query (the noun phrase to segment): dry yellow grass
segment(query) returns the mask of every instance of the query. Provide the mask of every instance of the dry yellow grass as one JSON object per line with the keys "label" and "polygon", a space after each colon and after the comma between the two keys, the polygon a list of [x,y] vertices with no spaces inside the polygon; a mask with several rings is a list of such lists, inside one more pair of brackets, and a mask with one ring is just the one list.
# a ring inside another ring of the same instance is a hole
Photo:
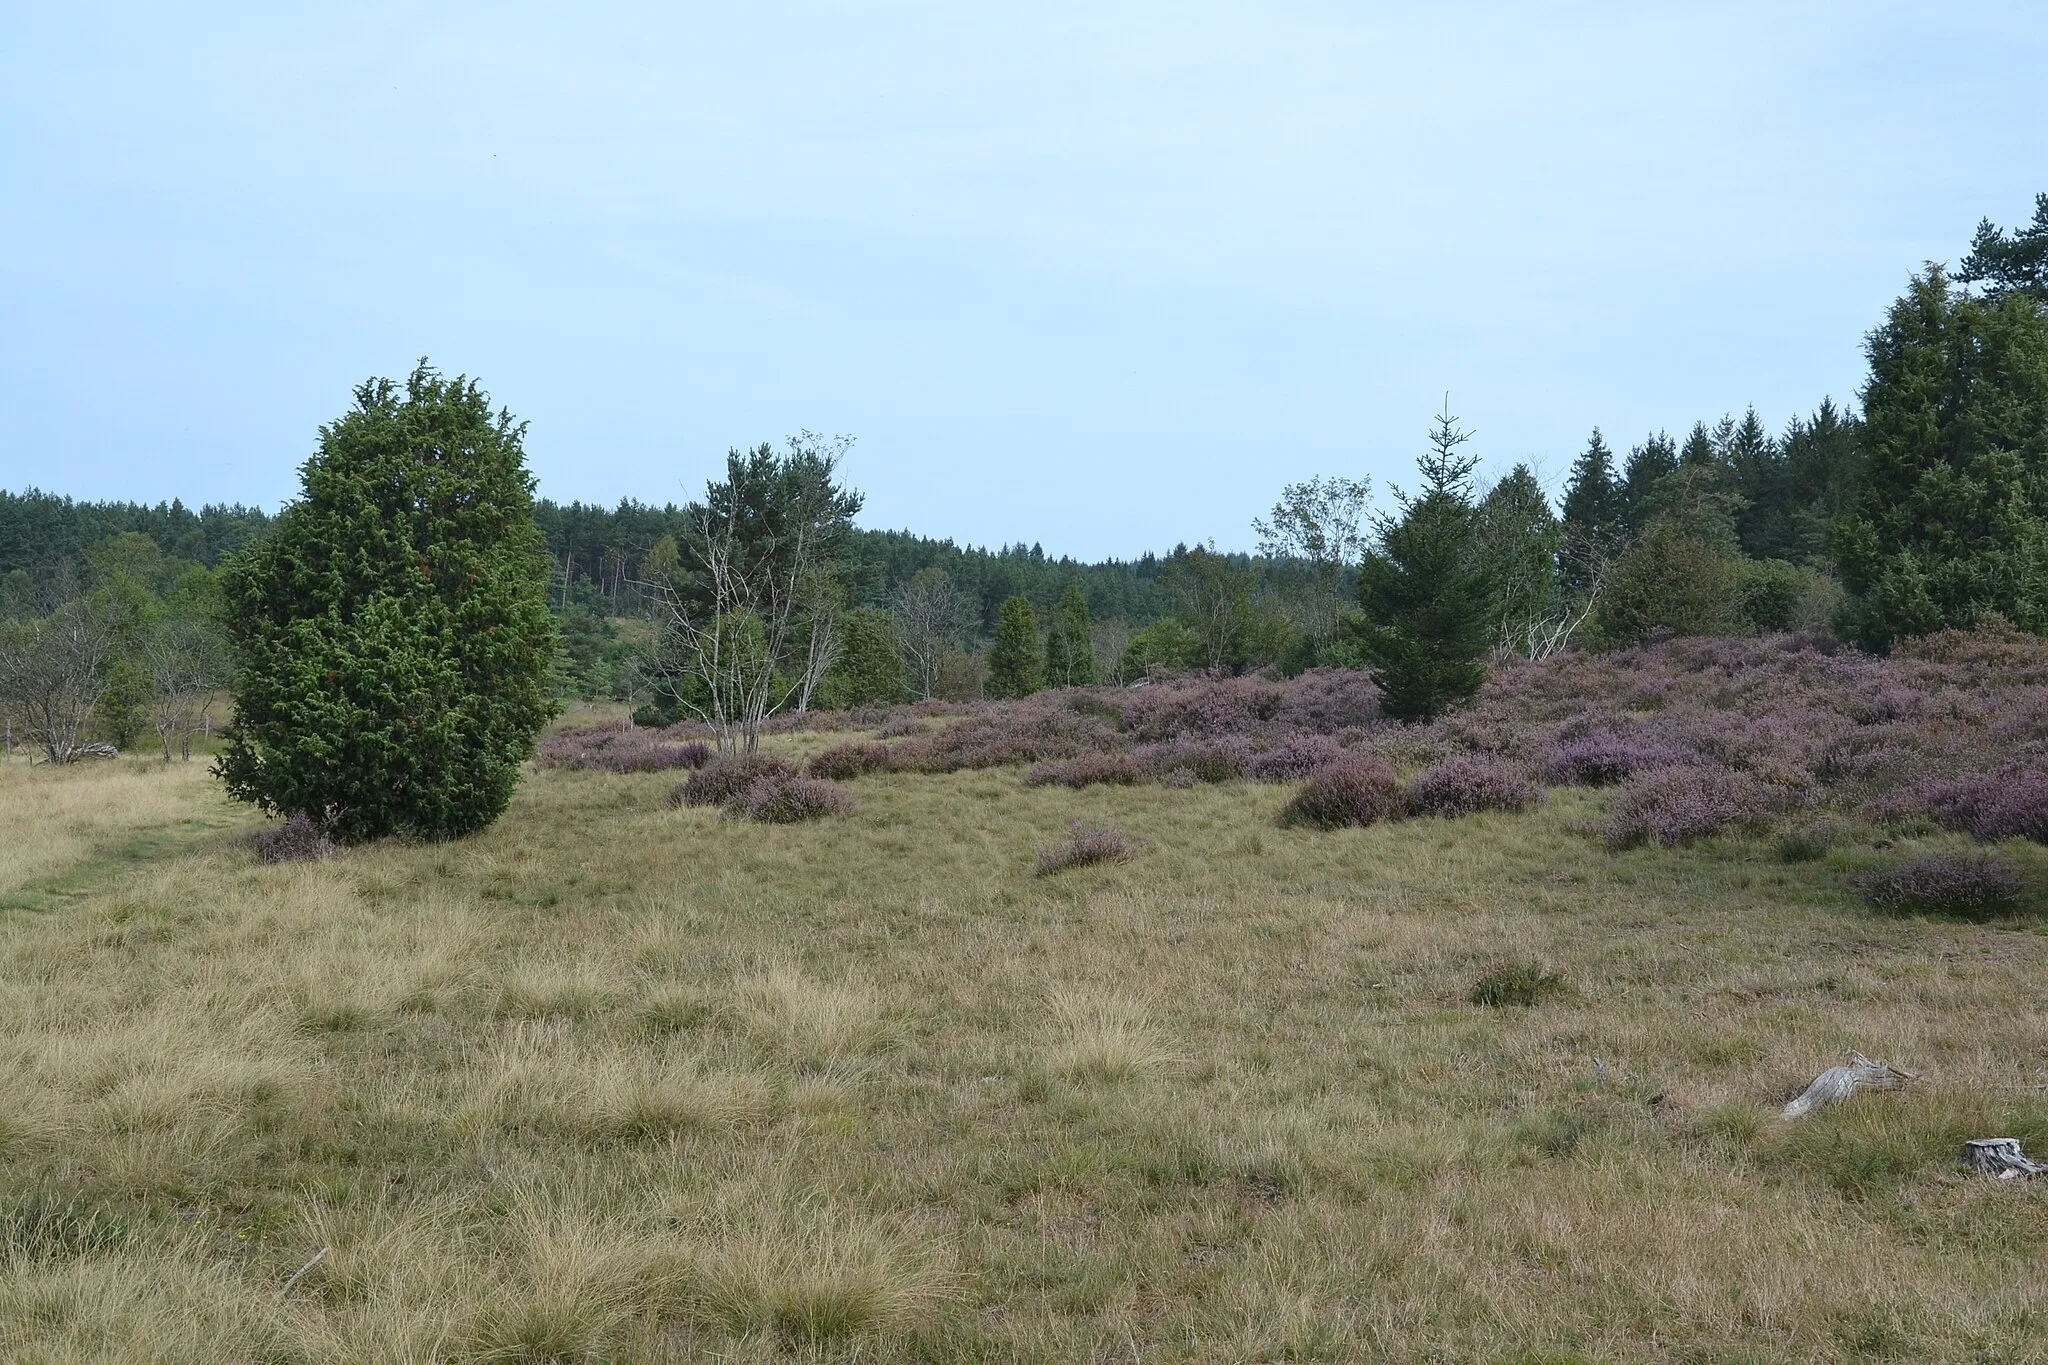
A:
{"label": "dry yellow grass", "polygon": [[[1608,855],[1581,829],[1598,797],[1564,792],[1538,813],[1322,834],[1274,829],[1279,788],[1027,790],[1013,771],[863,780],[848,819],[770,828],[664,805],[667,777],[534,772],[499,826],[460,845],[364,847],[328,864],[261,867],[201,766],[124,763],[77,771],[0,769],[0,1358],[35,1362],[909,1360],[2036,1360],[2048,1331],[2048,1289],[2031,1270],[2048,1242],[2048,1188],[1964,1179],[1951,1164],[1962,1137],[2014,1133],[2048,1146],[2044,940],[2006,929],[1873,918],[1843,888],[1854,845],[1817,864],[1780,866],[1761,844]],[[1786,1126],[1775,1107],[1851,1046],[1921,1072],[1924,1084]],[[1032,853],[1078,818],[1117,825],[1143,842],[1132,862],[1036,879]],[[1468,1003],[1473,980],[1501,962],[1541,959],[1572,989],[1530,1010]]]}

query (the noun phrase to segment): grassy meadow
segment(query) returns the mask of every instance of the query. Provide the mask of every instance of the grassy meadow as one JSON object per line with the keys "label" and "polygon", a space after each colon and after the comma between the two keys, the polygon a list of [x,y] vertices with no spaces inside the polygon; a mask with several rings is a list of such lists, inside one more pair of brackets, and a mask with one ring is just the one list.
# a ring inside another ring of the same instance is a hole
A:
{"label": "grassy meadow", "polygon": [[[0,764],[0,1359],[18,1362],[836,1361],[893,1362],[2040,1360],[2048,1349],[2048,1188],[1965,1177],[1954,1165],[1963,1138],[2013,1135],[2048,1150],[2048,940],[2024,928],[1876,916],[1848,886],[1879,836],[1865,829],[1815,861],[1784,863],[1767,837],[1609,853],[1593,830],[1605,793],[1560,788],[1537,811],[1319,832],[1276,827],[1285,786],[1026,788],[1016,768],[858,779],[852,815],[803,826],[759,826],[665,803],[674,775],[531,770],[502,822],[456,845],[368,845],[329,862],[263,866],[205,765],[127,760],[69,770]],[[1921,1084],[1785,1123],[1778,1107],[1851,1048],[1919,1073]],[[1034,856],[1078,819],[1117,826],[1138,845],[1131,861],[1035,877]],[[1555,972],[1562,988],[1531,1008],[1470,1002],[1483,974],[1527,963]],[[806,754],[847,736],[801,733],[765,743]],[[2048,883],[2043,850],[2017,843],[2004,852]]]}

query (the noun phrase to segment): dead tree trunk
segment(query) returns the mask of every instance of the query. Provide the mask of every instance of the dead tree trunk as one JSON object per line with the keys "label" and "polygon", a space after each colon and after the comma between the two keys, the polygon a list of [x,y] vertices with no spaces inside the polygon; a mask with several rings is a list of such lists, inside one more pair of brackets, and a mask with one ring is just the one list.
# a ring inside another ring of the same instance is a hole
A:
{"label": "dead tree trunk", "polygon": [[1874,1061],[1852,1051],[1850,1064],[1830,1068],[1822,1072],[1800,1095],[1785,1106],[1782,1117],[1788,1120],[1801,1117],[1825,1105],[1846,1099],[1860,1089],[1887,1089],[1901,1087],[1917,1079],[1914,1075],[1894,1068],[1882,1061]]}

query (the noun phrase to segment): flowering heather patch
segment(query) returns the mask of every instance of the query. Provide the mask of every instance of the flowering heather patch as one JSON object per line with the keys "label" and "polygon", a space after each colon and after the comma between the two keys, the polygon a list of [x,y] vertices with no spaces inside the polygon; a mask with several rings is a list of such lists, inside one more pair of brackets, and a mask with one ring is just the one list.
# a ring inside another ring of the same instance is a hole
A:
{"label": "flowering heather patch", "polygon": [[779,756],[756,752],[751,754],[735,754],[716,757],[675,789],[672,798],[674,804],[689,806],[722,805],[743,793],[757,781],[766,777],[788,778],[796,775],[793,765]]}
{"label": "flowering heather patch", "polygon": [[909,715],[895,715],[883,721],[876,729],[876,737],[883,740],[923,735],[929,732],[931,726],[923,718]]}
{"label": "flowering heather patch", "polygon": [[1270,748],[1252,754],[1243,764],[1243,776],[1260,781],[1293,781],[1305,778],[1317,770],[1342,758],[1346,752],[1336,738],[1328,735],[1308,734],[1282,740]]}
{"label": "flowering heather patch", "polygon": [[917,745],[917,766],[927,771],[946,772],[1070,758],[1086,753],[1115,751],[1124,745],[1113,723],[1101,716],[1080,714],[1044,693],[1015,702],[989,704],[942,730],[906,743]]}
{"label": "flowering heather patch", "polygon": [[1873,907],[1891,913],[1922,913],[1947,915],[1969,919],[1994,919],[2016,912],[2028,890],[2024,876],[2011,864],[1995,857],[1972,858],[1932,856],[1917,858],[1890,869],[1857,879],[1856,885]]}
{"label": "flowering heather patch", "polygon": [[1453,818],[1483,811],[1521,812],[1542,799],[1542,794],[1518,768],[1491,756],[1453,755],[1429,768],[1410,781],[1403,794],[1403,805],[1409,815]]}
{"label": "flowering heather patch", "polygon": [[1349,756],[1314,773],[1302,785],[1280,814],[1282,825],[1305,825],[1325,829],[1365,826],[1398,815],[1401,807],[1400,785],[1391,767],[1368,755]]}
{"label": "flowering heather patch", "polygon": [[1072,759],[1044,761],[1033,765],[1025,777],[1026,784],[1033,787],[1055,785],[1078,789],[1092,785],[1131,785],[1144,781],[1148,775],[1147,769],[1130,754],[1085,754]]}
{"label": "flowering heather patch", "polygon": [[1696,766],[1663,769],[1635,776],[1611,799],[1602,831],[1607,846],[1618,849],[1653,843],[1669,847],[1764,819],[1790,805],[1790,794],[1749,776],[1721,768]]}
{"label": "flowering heather patch", "polygon": [[1348,670],[1318,669],[1281,683],[1256,677],[1229,678],[1208,675],[1126,691],[1122,701],[1125,727],[1140,741],[1302,732],[1331,734],[1347,727],[1369,725],[1379,719],[1380,691],[1367,674]]}
{"label": "flowering heather patch", "polygon": [[1604,731],[1561,744],[1544,762],[1544,781],[1555,786],[1601,786],[1620,782],[1639,772],[1652,771],[1699,761],[1697,753],[1665,744],[1645,741]]}
{"label": "flowering heather patch", "polygon": [[758,778],[743,791],[724,803],[724,814],[730,818],[745,818],[769,823],[791,824],[850,812],[855,807],[852,798],[836,783],[821,779],[783,774],[770,774]]}
{"label": "flowering heather patch", "polygon": [[894,757],[889,746],[878,743],[852,741],[830,747],[813,756],[806,767],[812,777],[842,781],[879,772],[889,771],[894,765]]}
{"label": "flowering heather patch", "polygon": [[619,725],[569,728],[552,735],[536,748],[536,761],[543,767],[605,771],[616,773],[645,772],[700,768],[713,754],[709,746],[698,739],[685,743],[669,742],[668,732]]}
{"label": "flowering heather patch", "polygon": [[1132,846],[1122,833],[1112,828],[1087,829],[1081,821],[1075,820],[1069,841],[1061,846],[1039,849],[1035,872],[1042,877],[1073,867],[1124,860],[1131,856]]}
{"label": "flowering heather patch", "polygon": [[279,863],[320,860],[336,856],[340,850],[339,845],[329,838],[324,825],[302,812],[293,814],[285,821],[260,828],[250,835],[249,843],[256,856],[265,863]]}
{"label": "flowering heather patch", "polygon": [[1191,772],[1199,782],[1216,783],[1234,780],[1244,775],[1253,757],[1251,744],[1241,736],[1227,735],[1208,740],[1187,738],[1141,745],[1133,753],[1134,759],[1151,773],[1160,774],[1180,770]]}

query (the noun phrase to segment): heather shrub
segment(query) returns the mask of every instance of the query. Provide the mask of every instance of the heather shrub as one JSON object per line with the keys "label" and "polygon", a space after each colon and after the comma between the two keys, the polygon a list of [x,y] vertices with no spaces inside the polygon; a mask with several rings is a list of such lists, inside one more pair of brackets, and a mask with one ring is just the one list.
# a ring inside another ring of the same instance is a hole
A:
{"label": "heather shrub", "polygon": [[1282,825],[1303,825],[1324,829],[1359,827],[1396,816],[1400,810],[1400,785],[1391,767],[1367,755],[1354,755],[1321,769],[1307,779],[1283,809],[1280,818]]}
{"label": "heather shrub", "polygon": [[850,812],[855,805],[851,797],[837,784],[827,780],[777,773],[762,776],[724,805],[724,813],[730,818],[746,818],[769,823],[790,824]]}
{"label": "heather shrub", "polygon": [[1541,799],[1541,793],[1519,769],[1495,757],[1480,755],[1453,755],[1428,768],[1409,783],[1403,795],[1403,804],[1409,815],[1453,818],[1483,811],[1520,812]]}
{"label": "heather shrub", "polygon": [[664,742],[662,732],[635,727],[568,728],[544,740],[536,750],[536,762],[542,767],[629,773],[701,768],[712,757],[712,749],[700,739],[685,743]]}
{"label": "heather shrub", "polygon": [[2003,917],[2017,911],[2028,888],[2023,875],[2012,864],[1995,857],[1928,856],[1914,859],[1898,866],[1857,879],[1856,885],[1871,906],[1889,913],[1927,913],[1982,920]]}
{"label": "heather shrub", "polygon": [[672,798],[675,804],[687,806],[723,805],[742,794],[757,781],[766,777],[794,777],[795,769],[787,760],[777,755],[756,752],[749,754],[733,754],[716,757],[676,788]]}
{"label": "heather shrub", "polygon": [[919,765],[929,771],[942,772],[1030,763],[1116,749],[1122,742],[1114,729],[1100,716],[1083,715],[1045,698],[988,706],[933,734],[910,742],[921,746]]}
{"label": "heather shrub", "polygon": [[902,738],[927,734],[930,728],[928,722],[921,717],[908,715],[900,715],[891,718],[880,725],[876,732],[877,739],[885,739]]}
{"label": "heather shrub", "polygon": [[1066,844],[1038,850],[1036,875],[1048,875],[1073,867],[1127,859],[1132,851],[1129,841],[1118,831],[1112,828],[1087,829],[1081,821],[1077,820],[1072,823],[1070,838]]}
{"label": "heather shrub", "polygon": [[890,748],[884,744],[853,741],[833,746],[812,757],[806,768],[811,777],[841,781],[889,770],[894,764]]}
{"label": "heather shrub", "polygon": [[1142,745],[1134,753],[1135,760],[1151,772],[1161,774],[1177,770],[1187,770],[1200,782],[1217,783],[1235,780],[1244,774],[1254,756],[1249,743],[1240,736],[1227,736],[1213,740],[1185,739]]}
{"label": "heather shrub", "polygon": [[1474,985],[1468,997],[1473,1004],[1497,1008],[1514,1006],[1531,1007],[1549,998],[1565,993],[1568,987],[1562,978],[1535,963],[1517,963],[1498,967],[1481,977]]}
{"label": "heather shrub", "polygon": [[1051,760],[1036,764],[1026,773],[1025,782],[1032,787],[1057,785],[1076,789],[1092,785],[1130,785],[1143,781],[1147,775],[1147,768],[1129,754],[1088,754],[1065,760]]}
{"label": "heather shrub", "polygon": [[1719,768],[1693,766],[1658,770],[1634,776],[1610,801],[1602,833],[1609,847],[1618,849],[1653,843],[1669,847],[1761,820],[1787,805],[1786,794],[1746,775]]}
{"label": "heather shrub", "polygon": [[1698,761],[1696,753],[1673,746],[1602,732],[1566,742],[1554,750],[1544,762],[1544,781],[1553,786],[1600,786],[1621,782],[1639,772],[1652,771]]}
{"label": "heather shrub", "polygon": [[263,863],[280,863],[320,860],[335,856],[340,848],[328,835],[324,826],[301,811],[280,822],[263,827],[250,834],[249,841],[252,850]]}
{"label": "heather shrub", "polygon": [[1344,750],[1333,736],[1309,734],[1284,740],[1263,751],[1252,754],[1243,765],[1243,776],[1260,781],[1297,781],[1344,756]]}
{"label": "heather shrub", "polygon": [[1161,775],[1159,780],[1161,785],[1171,789],[1182,790],[1190,789],[1198,785],[1199,780],[1194,772],[1187,768],[1175,768]]}
{"label": "heather shrub", "polygon": [[1980,840],[2019,836],[2038,843],[2048,843],[2048,772],[2033,769],[1999,774],[1983,795],[1969,830]]}

